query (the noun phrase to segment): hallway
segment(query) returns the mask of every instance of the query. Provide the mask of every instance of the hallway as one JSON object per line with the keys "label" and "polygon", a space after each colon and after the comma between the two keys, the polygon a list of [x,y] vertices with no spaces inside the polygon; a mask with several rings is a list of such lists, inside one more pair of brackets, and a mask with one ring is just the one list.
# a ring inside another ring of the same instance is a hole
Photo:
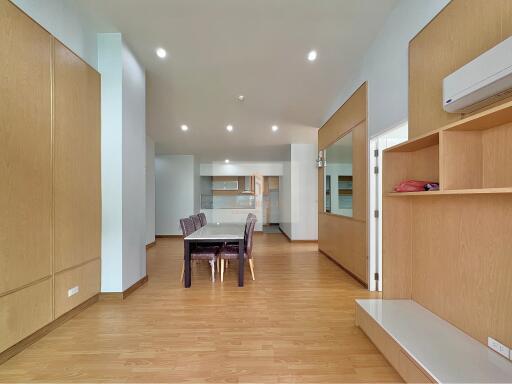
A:
{"label": "hallway", "polygon": [[252,281],[247,272],[245,288],[241,289],[236,286],[236,263],[228,269],[225,282],[210,283],[207,263],[195,264],[192,271],[193,286],[186,291],[179,282],[182,254],[182,240],[175,238],[158,239],[157,246],[148,250],[148,268],[149,282],[123,301],[101,300],[4,364],[0,366],[0,382],[40,381],[51,382],[259,382],[263,383],[288,382],[397,382],[402,380],[369,340],[354,324],[354,299],[373,296],[327,258],[317,252],[317,243],[290,243],[281,234],[257,234],[254,246],[256,281]]}

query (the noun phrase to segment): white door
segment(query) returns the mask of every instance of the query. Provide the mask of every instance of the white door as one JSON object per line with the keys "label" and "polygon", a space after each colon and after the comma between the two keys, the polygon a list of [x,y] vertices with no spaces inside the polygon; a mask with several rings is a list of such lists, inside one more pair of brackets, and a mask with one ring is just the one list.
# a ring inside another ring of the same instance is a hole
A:
{"label": "white door", "polygon": [[370,291],[382,291],[382,198],[382,151],[397,144],[407,141],[408,137],[408,124],[405,122],[375,137],[370,140],[370,152],[369,168],[370,172],[369,179],[370,214],[369,221],[370,225],[369,254],[369,287]]}

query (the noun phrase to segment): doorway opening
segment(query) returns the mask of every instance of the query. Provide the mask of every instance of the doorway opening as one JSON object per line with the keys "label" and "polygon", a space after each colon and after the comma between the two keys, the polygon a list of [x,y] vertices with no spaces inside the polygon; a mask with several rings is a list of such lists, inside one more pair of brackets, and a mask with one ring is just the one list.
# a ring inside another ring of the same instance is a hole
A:
{"label": "doorway opening", "polygon": [[279,226],[280,221],[279,206],[279,176],[264,176],[263,185],[263,233],[281,233]]}
{"label": "doorway opening", "polygon": [[370,202],[369,233],[369,291],[382,291],[382,151],[388,148],[408,140],[408,122],[406,121],[389,130],[374,137],[370,140],[369,179],[369,198]]}

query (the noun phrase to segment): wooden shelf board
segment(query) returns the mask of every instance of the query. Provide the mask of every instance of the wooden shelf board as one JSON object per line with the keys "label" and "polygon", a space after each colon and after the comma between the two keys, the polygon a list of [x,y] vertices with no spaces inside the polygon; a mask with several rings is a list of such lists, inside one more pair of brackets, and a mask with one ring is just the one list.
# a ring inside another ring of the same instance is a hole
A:
{"label": "wooden shelf board", "polygon": [[455,130],[459,131],[464,130],[484,130],[503,125],[512,122],[512,101],[470,116],[443,127],[441,130]]}
{"label": "wooden shelf board", "polygon": [[502,188],[491,188],[469,189],[457,189],[453,190],[431,191],[407,192],[390,192],[385,195],[389,197],[414,196],[420,196],[453,195],[480,194],[505,194],[512,193],[512,187],[506,187]]}
{"label": "wooden shelf board", "polygon": [[420,150],[429,147],[434,146],[439,144],[439,131],[435,131],[419,137],[400,144],[396,145],[385,150],[385,152],[412,152]]}
{"label": "wooden shelf board", "polygon": [[388,148],[383,152],[412,152],[439,144],[439,134],[443,131],[455,131],[478,130],[484,130],[500,126],[508,123],[512,123],[512,101],[511,101],[498,106],[470,116],[430,132],[421,136]]}

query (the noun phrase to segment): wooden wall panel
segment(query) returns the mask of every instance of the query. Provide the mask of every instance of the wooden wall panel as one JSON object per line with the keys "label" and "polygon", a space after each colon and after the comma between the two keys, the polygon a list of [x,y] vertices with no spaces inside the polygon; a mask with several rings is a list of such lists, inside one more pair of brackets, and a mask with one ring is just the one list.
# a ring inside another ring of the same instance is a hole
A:
{"label": "wooden wall panel", "polygon": [[[98,74],[8,0],[0,0],[0,145],[0,173],[3,177],[0,190],[0,352],[10,347],[54,320],[54,308],[60,316],[98,292],[100,276],[101,207],[100,202],[100,78]],[[62,299],[64,285],[74,284],[82,286],[79,294],[68,300]],[[55,271],[79,265],[93,258],[93,262],[55,276]],[[59,291],[54,293],[54,282]]]}
{"label": "wooden wall panel", "polygon": [[482,131],[452,131],[450,132],[442,132],[441,138],[442,142],[442,150],[440,154],[442,166],[443,180],[440,181],[443,189],[482,188],[483,184],[482,151]]}
{"label": "wooden wall panel", "polygon": [[[100,259],[96,259],[78,267],[70,269],[60,272],[55,275],[55,318],[57,318],[98,293],[100,289]],[[68,289],[75,287],[79,286],[79,293],[68,298]]]}
{"label": "wooden wall panel", "polygon": [[319,249],[334,259],[345,268],[355,275],[363,282],[367,282],[367,247],[366,222],[355,220],[351,218],[342,216],[327,214],[320,214],[318,227],[319,231]]}
{"label": "wooden wall panel", "polygon": [[463,114],[449,113],[445,112],[442,107],[442,82],[443,78],[494,46],[512,34],[512,12],[509,0],[453,0],[410,42],[409,49],[409,138],[413,138],[462,118]]}
{"label": "wooden wall panel", "polygon": [[[55,229],[55,272],[59,271],[99,257],[101,252],[101,202],[100,127],[100,75],[58,41],[55,41],[55,123],[54,144],[55,148],[54,173]],[[90,278],[96,279],[96,275]]]}
{"label": "wooden wall panel", "polygon": [[347,132],[364,120],[366,120],[367,114],[367,83],[363,83],[354,93],[332,116],[320,129],[318,133],[318,146],[320,150],[324,149],[335,142]]}
{"label": "wooden wall panel", "polygon": [[365,82],[336,112],[320,129],[318,133],[318,149],[322,150],[335,142],[351,130],[353,134],[353,218],[324,213],[324,169],[318,169],[318,202],[319,222],[318,235],[319,249],[337,261],[345,268],[355,275],[361,280],[368,283],[368,251],[367,225],[368,207],[368,159],[367,126],[366,120],[367,112],[367,86]]}
{"label": "wooden wall panel", "polygon": [[0,1],[0,141],[1,145],[0,159],[0,253],[0,294],[15,289],[51,274],[51,112],[51,36],[8,1]]}
{"label": "wooden wall panel", "polygon": [[482,137],[483,177],[483,187],[489,188],[500,187],[508,187],[512,185],[512,156],[510,155],[512,139],[512,124],[508,124],[488,130],[482,131]]}
{"label": "wooden wall panel", "polygon": [[52,321],[52,279],[50,278],[5,296],[0,297],[0,351],[4,350],[21,340]]}
{"label": "wooden wall panel", "polygon": [[412,266],[412,298],[427,308],[485,344],[489,335],[507,345],[512,345],[512,328],[509,323],[512,316],[512,280],[509,275],[512,270],[512,244],[509,237],[512,232],[512,195],[495,195],[491,197],[483,195],[462,196],[423,197],[414,201],[412,217],[414,224],[412,236],[413,257]]}
{"label": "wooden wall panel", "polygon": [[412,272],[412,240],[411,236],[412,228],[412,201],[413,197],[409,198],[397,197],[383,197],[383,207],[382,211],[383,223],[383,263],[382,268],[383,298],[388,299],[411,299],[412,282],[411,280]]}

